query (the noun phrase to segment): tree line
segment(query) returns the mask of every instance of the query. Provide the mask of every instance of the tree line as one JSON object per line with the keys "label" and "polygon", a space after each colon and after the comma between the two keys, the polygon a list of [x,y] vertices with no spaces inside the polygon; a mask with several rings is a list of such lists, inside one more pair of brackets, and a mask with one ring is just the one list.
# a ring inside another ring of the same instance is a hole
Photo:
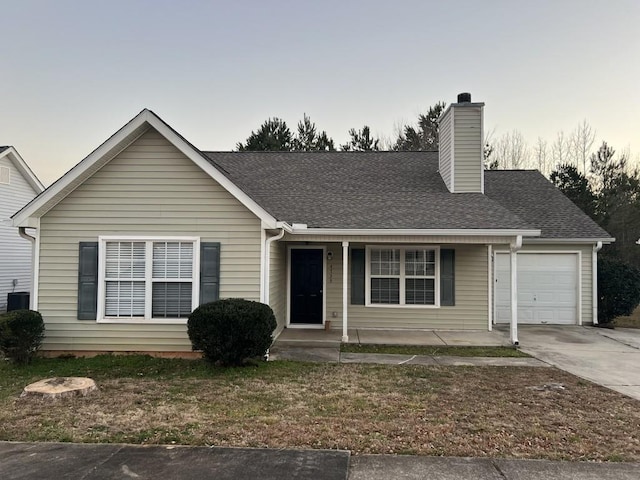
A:
{"label": "tree line", "polygon": [[292,131],[284,120],[276,117],[268,118],[257,130],[252,132],[244,142],[238,142],[235,147],[239,151],[334,151],[338,150],[347,151],[377,151],[384,150],[407,151],[420,151],[437,150],[438,142],[437,120],[446,107],[445,102],[438,102],[424,114],[420,114],[415,125],[406,124],[399,127],[396,136],[391,140],[377,138],[373,135],[369,126],[365,125],[361,128],[353,128],[348,131],[349,139],[343,144],[336,146],[334,141],[324,130],[320,131],[305,113],[302,120],[298,122],[296,131]]}

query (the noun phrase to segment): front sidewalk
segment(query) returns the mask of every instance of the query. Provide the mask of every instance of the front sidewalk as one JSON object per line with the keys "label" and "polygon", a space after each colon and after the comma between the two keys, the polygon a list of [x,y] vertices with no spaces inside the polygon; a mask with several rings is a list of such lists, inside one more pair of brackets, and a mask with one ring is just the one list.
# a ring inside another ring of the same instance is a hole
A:
{"label": "front sidewalk", "polygon": [[640,465],[636,463],[604,463],[514,459],[375,455],[351,456],[348,450],[322,450],[266,449],[146,445],[50,443],[0,442],[0,471],[4,480],[47,480],[51,478],[78,478],[93,480],[117,478],[162,479],[191,479],[214,478],[222,480],[257,478],[264,480],[279,480],[285,478],[301,480],[362,480],[385,479],[410,480],[544,480],[551,479],[614,480],[634,480],[640,477]]}

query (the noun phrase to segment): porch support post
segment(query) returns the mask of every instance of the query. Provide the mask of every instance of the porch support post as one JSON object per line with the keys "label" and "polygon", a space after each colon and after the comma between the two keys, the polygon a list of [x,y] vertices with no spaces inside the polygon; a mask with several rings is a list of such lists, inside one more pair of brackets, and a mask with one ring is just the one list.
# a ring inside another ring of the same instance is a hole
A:
{"label": "porch support post", "polygon": [[343,241],[342,244],[343,276],[343,289],[342,322],[343,331],[342,338],[342,342],[344,343],[348,342],[348,265],[349,241]]}
{"label": "porch support post", "polygon": [[[600,241],[593,246],[592,251],[592,321],[594,325],[598,325],[598,297],[597,292],[598,288],[597,273],[597,253],[601,250],[602,246],[602,242]],[[582,319],[580,319],[580,324],[582,324]]]}
{"label": "porch support post", "polygon": [[510,340],[512,344],[517,346],[519,344],[517,328],[518,308],[517,273],[517,253],[520,249],[522,245],[522,237],[518,236],[515,242],[510,245],[510,259],[511,303]]}

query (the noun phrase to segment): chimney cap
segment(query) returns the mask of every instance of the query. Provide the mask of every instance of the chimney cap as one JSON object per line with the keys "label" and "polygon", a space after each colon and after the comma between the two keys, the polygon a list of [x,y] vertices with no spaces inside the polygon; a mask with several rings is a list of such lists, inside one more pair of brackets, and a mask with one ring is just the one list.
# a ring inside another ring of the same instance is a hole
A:
{"label": "chimney cap", "polygon": [[457,98],[457,102],[460,103],[470,103],[471,101],[471,93],[465,92],[458,94]]}

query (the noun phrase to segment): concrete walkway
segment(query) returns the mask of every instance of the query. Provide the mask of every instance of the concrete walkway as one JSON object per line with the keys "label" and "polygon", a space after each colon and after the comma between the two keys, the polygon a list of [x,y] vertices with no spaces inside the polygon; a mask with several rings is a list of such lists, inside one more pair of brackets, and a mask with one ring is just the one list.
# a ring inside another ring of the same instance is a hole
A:
{"label": "concrete walkway", "polygon": [[535,358],[487,357],[477,357],[410,355],[396,354],[360,353],[340,352],[340,347],[302,347],[274,346],[270,352],[269,360],[287,360],[309,362],[352,363],[382,364],[389,365],[423,365],[476,366],[512,366],[549,367],[549,364]]}
{"label": "concrete walkway", "polygon": [[593,327],[567,326],[521,326],[519,330],[519,338],[522,351],[567,372],[640,400],[640,329],[618,329],[612,330]]}
{"label": "concrete walkway", "polygon": [[[287,360],[319,362],[391,364],[445,365],[464,366],[549,366],[548,364],[534,358],[480,357],[439,356],[355,353],[340,353],[341,332],[337,331],[285,329],[279,336],[270,351],[270,360]],[[510,346],[508,333],[502,330],[486,331],[476,331],[390,330],[378,329],[351,329],[349,333],[349,344],[356,344],[442,346]]]}
{"label": "concrete walkway", "polygon": [[117,445],[110,444],[32,443],[0,442],[0,475],[3,480],[27,480],[72,479],[95,480],[118,479],[185,479],[243,480],[248,479],[274,480],[278,479],[353,480],[395,479],[400,480],[545,480],[549,479],[618,480],[637,480],[640,476],[640,465],[633,463],[600,463],[478,458],[396,456],[386,455],[351,456],[348,451],[328,450],[287,450],[205,447]]}

